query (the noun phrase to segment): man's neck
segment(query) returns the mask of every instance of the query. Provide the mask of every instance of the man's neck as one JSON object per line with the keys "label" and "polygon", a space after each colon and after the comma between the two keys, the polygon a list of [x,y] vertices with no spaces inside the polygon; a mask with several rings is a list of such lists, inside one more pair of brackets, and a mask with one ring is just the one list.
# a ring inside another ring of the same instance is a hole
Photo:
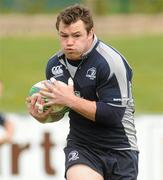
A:
{"label": "man's neck", "polygon": [[68,63],[72,65],[73,66],[78,67],[80,63],[82,60],[80,59],[74,61],[74,60],[67,59]]}
{"label": "man's neck", "polygon": [[91,40],[89,44],[89,46],[86,52],[82,54],[84,55],[81,56],[85,56],[91,52],[97,42],[97,38],[95,34],[94,34],[92,39]]}

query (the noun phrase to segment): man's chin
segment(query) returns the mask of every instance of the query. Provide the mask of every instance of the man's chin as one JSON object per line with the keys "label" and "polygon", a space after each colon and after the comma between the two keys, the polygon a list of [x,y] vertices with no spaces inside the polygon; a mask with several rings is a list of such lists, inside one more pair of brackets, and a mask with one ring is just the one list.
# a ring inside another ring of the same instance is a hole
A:
{"label": "man's chin", "polygon": [[65,57],[71,60],[76,60],[81,59],[81,56],[80,55],[72,54],[64,54],[67,56]]}

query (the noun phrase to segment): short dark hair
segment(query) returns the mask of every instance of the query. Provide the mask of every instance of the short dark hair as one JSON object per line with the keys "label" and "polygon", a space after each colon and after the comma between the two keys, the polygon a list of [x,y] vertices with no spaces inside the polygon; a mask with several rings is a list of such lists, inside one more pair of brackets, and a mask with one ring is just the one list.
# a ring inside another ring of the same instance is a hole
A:
{"label": "short dark hair", "polygon": [[75,5],[68,7],[62,11],[61,11],[57,17],[56,25],[56,29],[59,30],[59,25],[61,21],[65,24],[68,25],[69,25],[78,21],[78,20],[82,20],[84,22],[86,29],[87,33],[89,33],[91,29],[92,29],[94,25],[93,26],[93,21],[91,13],[89,9],[81,5],[75,4],[77,5]]}

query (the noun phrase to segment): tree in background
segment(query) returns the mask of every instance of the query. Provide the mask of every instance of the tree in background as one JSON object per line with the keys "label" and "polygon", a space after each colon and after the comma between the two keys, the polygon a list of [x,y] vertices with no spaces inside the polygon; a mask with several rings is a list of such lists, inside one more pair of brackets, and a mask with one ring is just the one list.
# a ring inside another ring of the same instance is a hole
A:
{"label": "tree in background", "polygon": [[83,3],[88,6],[91,10],[93,14],[100,15],[104,15],[108,13],[108,5],[107,0],[83,0]]}
{"label": "tree in background", "polygon": [[158,13],[163,12],[163,0],[145,0],[147,1],[138,0],[134,1],[136,0],[132,0],[132,3],[134,8],[134,12],[143,13]]}
{"label": "tree in background", "polygon": [[104,15],[108,13],[133,13],[131,12],[138,13],[158,13],[163,12],[163,0],[143,0],[145,1],[139,0],[83,0],[82,2],[90,8],[94,14],[99,15]]}
{"label": "tree in background", "polygon": [[3,13],[13,12],[24,13],[30,13],[28,14],[37,13],[54,13],[58,11],[64,7],[77,3],[82,3],[88,6],[94,14],[99,15],[105,15],[109,13],[159,13],[163,12],[163,0],[111,0],[61,0],[11,0],[0,0],[0,12]]}

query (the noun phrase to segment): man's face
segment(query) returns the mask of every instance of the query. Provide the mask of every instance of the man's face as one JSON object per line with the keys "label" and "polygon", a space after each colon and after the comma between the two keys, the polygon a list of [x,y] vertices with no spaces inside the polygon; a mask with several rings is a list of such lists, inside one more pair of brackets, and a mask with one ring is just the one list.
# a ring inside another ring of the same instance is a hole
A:
{"label": "man's face", "polygon": [[62,49],[65,54],[66,58],[73,60],[77,60],[81,58],[82,54],[86,52],[90,48],[93,38],[93,30],[91,30],[88,34],[87,32],[84,25],[83,21],[79,20],[78,21],[69,25],[64,24],[62,21],[60,22],[59,27],[59,34],[61,46]]}

